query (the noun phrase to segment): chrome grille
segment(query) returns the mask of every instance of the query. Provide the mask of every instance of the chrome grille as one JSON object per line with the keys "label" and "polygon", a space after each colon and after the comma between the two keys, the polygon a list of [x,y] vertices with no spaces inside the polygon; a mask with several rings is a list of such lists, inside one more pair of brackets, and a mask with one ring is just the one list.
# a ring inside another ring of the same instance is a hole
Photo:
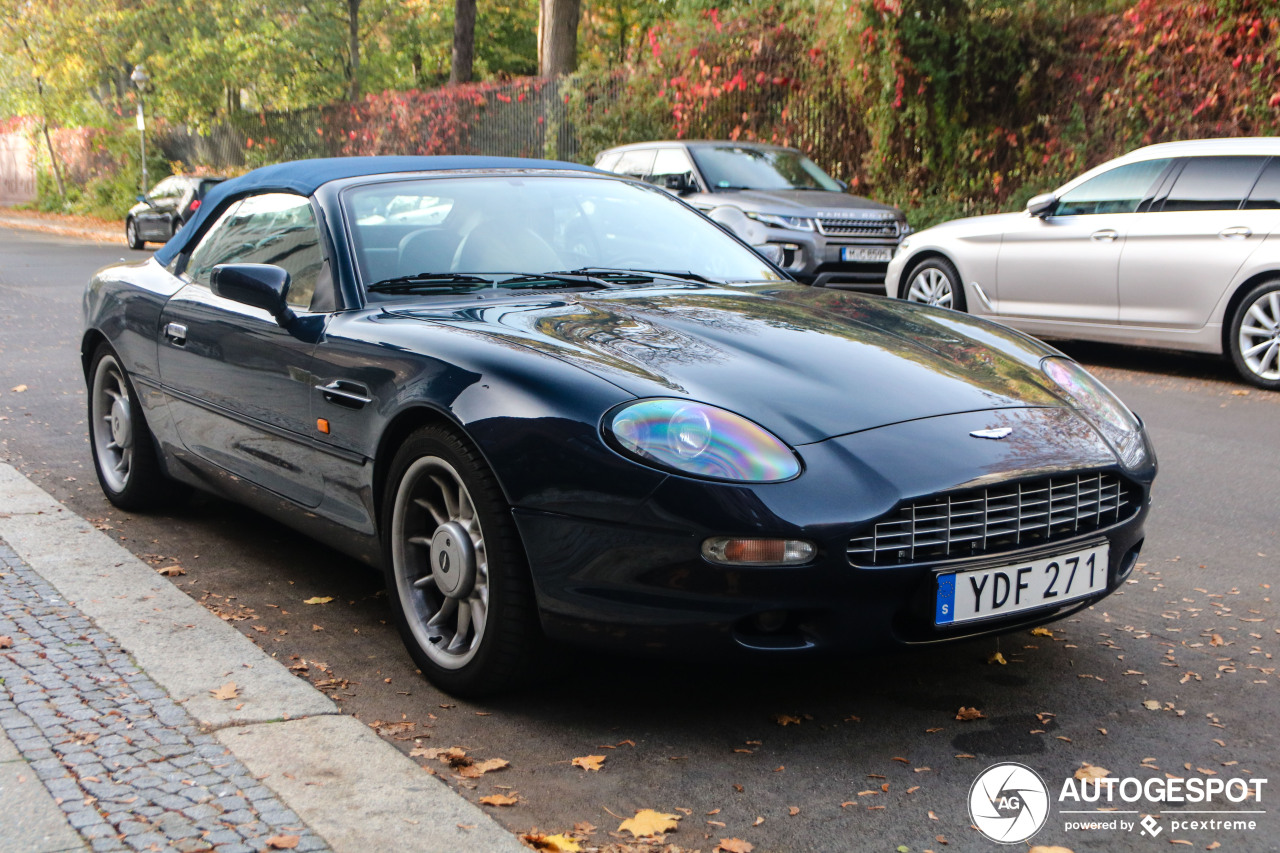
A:
{"label": "chrome grille", "polygon": [[875,524],[870,534],[850,539],[847,551],[851,564],[867,566],[888,566],[940,559],[968,557],[1063,539],[1098,530],[1131,516],[1137,508],[1138,491],[1116,474],[1096,473],[1044,479],[923,500],[903,507]]}
{"label": "chrome grille", "polygon": [[854,218],[818,218],[817,223],[820,232],[826,235],[837,236],[868,237],[895,238],[899,236],[899,223],[892,219],[885,220]]}

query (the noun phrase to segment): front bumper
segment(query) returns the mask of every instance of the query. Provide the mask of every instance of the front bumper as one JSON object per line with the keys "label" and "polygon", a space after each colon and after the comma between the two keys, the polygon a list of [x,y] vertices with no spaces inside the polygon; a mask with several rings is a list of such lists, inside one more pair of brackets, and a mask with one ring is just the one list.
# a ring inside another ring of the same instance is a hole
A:
{"label": "front bumper", "polygon": [[881,295],[885,293],[884,282],[889,261],[845,261],[841,250],[849,248],[884,249],[896,251],[898,239],[856,238],[828,235],[815,231],[795,231],[771,228],[768,243],[783,247],[783,261],[780,266],[799,280],[809,284]]}
{"label": "front bumper", "polygon": [[[630,524],[519,510],[515,515],[531,563],[545,630],[558,639],[638,650],[677,651],[682,655],[769,651],[788,654],[904,647],[999,633],[1049,621],[1081,609],[1115,590],[1132,571],[1141,545],[1155,463],[1141,471],[1122,471],[1105,445],[1060,438],[1053,428],[1061,410],[1014,410],[1001,415],[1044,427],[1028,446],[976,440],[967,454],[922,452],[920,448],[947,446],[935,440],[985,426],[991,413],[973,413],[926,419],[829,440],[801,448],[807,471],[793,482],[754,487],[711,484],[671,476],[657,489]],[[948,491],[1077,471],[1116,472],[1135,491],[1131,509],[1113,525],[1051,542],[961,559],[872,568],[854,566],[845,553],[850,539],[901,504]],[[1053,607],[975,623],[936,627],[933,612],[939,574],[998,566],[1069,552],[1104,539],[1110,544],[1106,590]],[[802,538],[818,544],[819,556],[806,566],[751,568],[717,566],[701,558],[699,546],[708,535]]]}

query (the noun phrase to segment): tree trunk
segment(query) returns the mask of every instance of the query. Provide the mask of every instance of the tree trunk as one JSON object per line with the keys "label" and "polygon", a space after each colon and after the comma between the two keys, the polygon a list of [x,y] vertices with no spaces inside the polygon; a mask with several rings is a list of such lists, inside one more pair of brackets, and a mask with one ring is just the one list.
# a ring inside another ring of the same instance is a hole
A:
{"label": "tree trunk", "polygon": [[456,0],[450,84],[466,83],[471,81],[473,76],[475,30],[476,18],[476,0]]}
{"label": "tree trunk", "polygon": [[573,72],[577,65],[577,32],[580,14],[580,0],[539,0],[538,51],[539,75],[546,77],[556,76]]}
{"label": "tree trunk", "polygon": [[352,102],[359,101],[361,94],[359,21],[359,13],[362,0],[347,0],[349,39],[350,72],[349,83],[349,100]]}

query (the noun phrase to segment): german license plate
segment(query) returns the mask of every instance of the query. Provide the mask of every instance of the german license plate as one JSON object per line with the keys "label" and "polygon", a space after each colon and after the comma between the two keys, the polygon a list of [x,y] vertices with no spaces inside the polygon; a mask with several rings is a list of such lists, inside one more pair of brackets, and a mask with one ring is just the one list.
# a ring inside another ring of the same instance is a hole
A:
{"label": "german license plate", "polygon": [[1055,606],[1104,590],[1107,584],[1108,544],[1098,546],[1058,556],[999,567],[939,575],[935,621],[939,625],[949,625]]}
{"label": "german license plate", "polygon": [[841,248],[841,260],[847,262],[888,262],[893,258],[894,250],[890,247],[860,247],[846,246]]}

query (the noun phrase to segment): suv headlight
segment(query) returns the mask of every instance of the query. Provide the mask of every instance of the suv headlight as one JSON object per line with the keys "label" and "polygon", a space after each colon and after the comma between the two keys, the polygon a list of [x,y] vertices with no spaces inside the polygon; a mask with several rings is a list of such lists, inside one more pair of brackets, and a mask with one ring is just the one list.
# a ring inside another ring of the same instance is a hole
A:
{"label": "suv headlight", "polygon": [[1103,435],[1116,451],[1126,466],[1135,467],[1145,461],[1147,454],[1140,421],[1112,392],[1080,365],[1066,358],[1054,356],[1042,359],[1041,368],[1073,406],[1087,418]]}
{"label": "suv headlight", "polygon": [[744,214],[749,218],[771,226],[793,230],[808,231],[814,230],[814,222],[812,218],[753,212],[748,211]]}
{"label": "suv headlight", "polygon": [[645,465],[707,479],[733,482],[770,483],[792,479],[801,472],[800,461],[788,446],[759,425],[737,414],[706,404],[677,399],[655,398],[624,404],[606,415],[601,427],[606,441],[621,453]]}

